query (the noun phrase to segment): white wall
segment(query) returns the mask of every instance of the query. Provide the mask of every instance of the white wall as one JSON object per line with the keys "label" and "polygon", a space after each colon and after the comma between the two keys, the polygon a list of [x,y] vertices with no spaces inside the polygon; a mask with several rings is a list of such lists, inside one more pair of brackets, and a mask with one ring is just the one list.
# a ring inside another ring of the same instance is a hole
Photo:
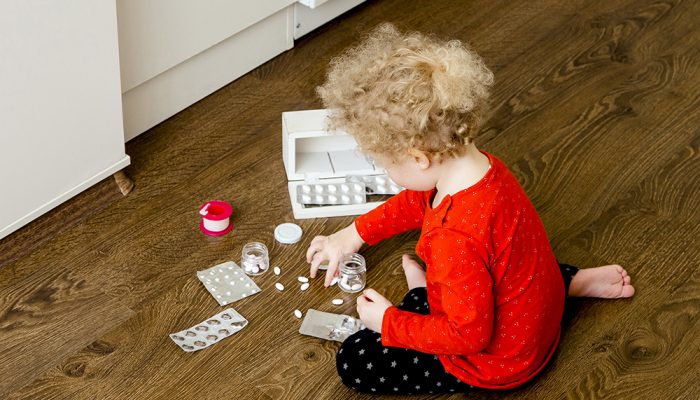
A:
{"label": "white wall", "polygon": [[0,5],[0,239],[8,234],[91,185],[127,165],[129,160],[124,152],[115,0],[1,0]]}

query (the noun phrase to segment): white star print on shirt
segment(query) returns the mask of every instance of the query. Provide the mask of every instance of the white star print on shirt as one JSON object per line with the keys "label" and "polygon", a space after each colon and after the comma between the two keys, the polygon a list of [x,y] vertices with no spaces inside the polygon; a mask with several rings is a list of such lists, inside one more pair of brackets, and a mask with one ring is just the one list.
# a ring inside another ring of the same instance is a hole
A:
{"label": "white star print on shirt", "polygon": [[371,362],[367,364],[367,369],[370,370],[371,370],[373,366]]}
{"label": "white star print on shirt", "polygon": [[392,361],[391,366],[393,368],[395,368],[397,365],[396,361]]}

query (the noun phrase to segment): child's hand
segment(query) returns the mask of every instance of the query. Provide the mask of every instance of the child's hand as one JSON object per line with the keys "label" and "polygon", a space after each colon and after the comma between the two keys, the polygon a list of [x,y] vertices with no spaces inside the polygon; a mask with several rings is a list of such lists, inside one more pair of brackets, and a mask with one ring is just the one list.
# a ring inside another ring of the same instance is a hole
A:
{"label": "child's hand", "polygon": [[364,242],[357,231],[353,222],[351,225],[329,236],[317,236],[312,240],[306,255],[307,262],[311,263],[310,272],[310,277],[315,278],[320,264],[324,261],[328,261],[328,267],[325,278],[324,286],[328,287],[337,272],[340,259],[343,255],[357,252]]}
{"label": "child's hand", "polygon": [[367,328],[381,334],[381,331],[384,314],[387,309],[392,306],[391,302],[372,288],[371,288],[364,291],[362,295],[357,300],[357,311],[361,319]]}

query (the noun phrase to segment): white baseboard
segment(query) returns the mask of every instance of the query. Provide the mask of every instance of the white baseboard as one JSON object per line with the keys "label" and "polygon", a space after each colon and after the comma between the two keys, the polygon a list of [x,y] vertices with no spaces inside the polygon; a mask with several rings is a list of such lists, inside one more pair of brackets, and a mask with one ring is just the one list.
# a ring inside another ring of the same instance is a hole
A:
{"label": "white baseboard", "polygon": [[[81,183],[51,200],[5,227],[0,230],[0,240],[35,219],[100,181],[107,177],[124,168],[130,164],[130,157],[126,155],[122,159],[103,170]],[[116,182],[115,189],[116,191]]]}

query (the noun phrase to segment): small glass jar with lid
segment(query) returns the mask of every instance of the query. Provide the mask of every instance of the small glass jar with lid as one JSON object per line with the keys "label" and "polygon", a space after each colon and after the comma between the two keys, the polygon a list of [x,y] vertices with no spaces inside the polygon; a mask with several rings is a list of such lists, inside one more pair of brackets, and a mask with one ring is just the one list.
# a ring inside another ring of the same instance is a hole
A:
{"label": "small glass jar with lid", "polygon": [[361,254],[354,253],[343,255],[340,264],[340,276],[338,284],[341,290],[348,293],[355,293],[364,289],[366,284],[366,263],[364,258]]}
{"label": "small glass jar with lid", "polygon": [[268,249],[263,243],[257,242],[251,242],[244,245],[242,252],[241,263],[245,273],[252,276],[263,274],[269,267],[269,260]]}

